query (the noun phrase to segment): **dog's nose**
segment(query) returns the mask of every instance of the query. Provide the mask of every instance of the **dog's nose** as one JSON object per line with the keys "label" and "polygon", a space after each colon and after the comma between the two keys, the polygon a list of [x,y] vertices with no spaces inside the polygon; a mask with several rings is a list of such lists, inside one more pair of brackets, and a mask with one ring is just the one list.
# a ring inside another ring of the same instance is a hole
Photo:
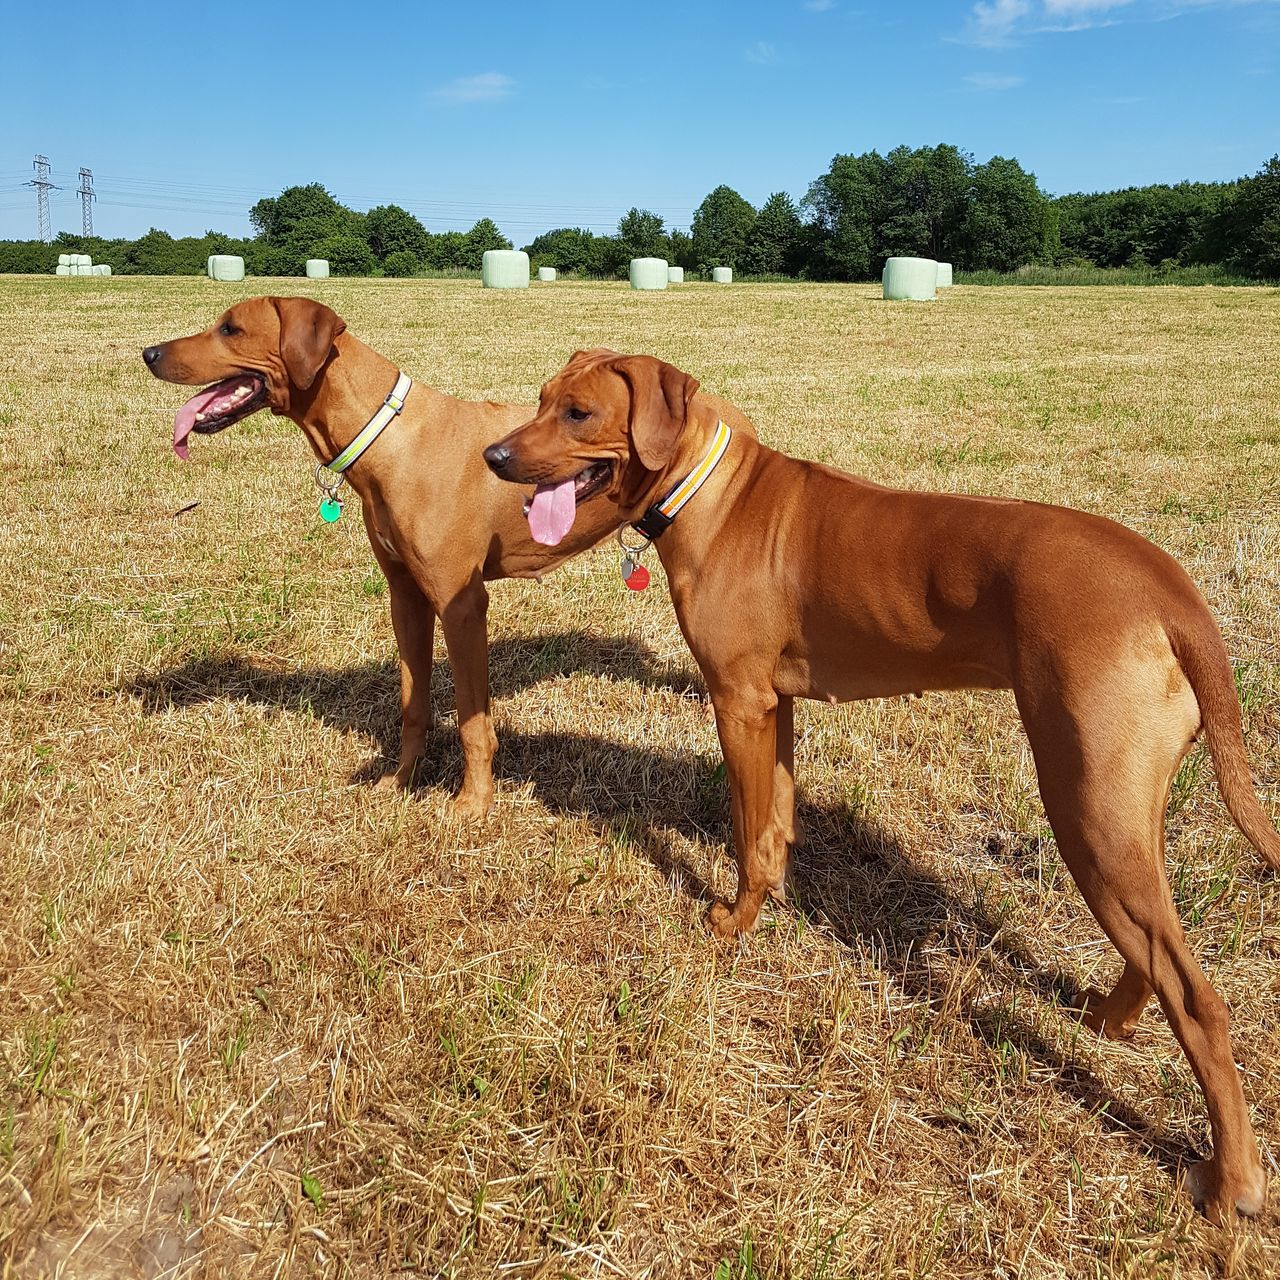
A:
{"label": "dog's nose", "polygon": [[511,461],[512,453],[509,447],[500,442],[489,446],[484,450],[483,455],[487,464],[494,473],[500,476]]}
{"label": "dog's nose", "polygon": [[162,354],[162,346],[151,346],[143,349],[142,356],[144,361],[148,367],[153,366],[160,358]]}

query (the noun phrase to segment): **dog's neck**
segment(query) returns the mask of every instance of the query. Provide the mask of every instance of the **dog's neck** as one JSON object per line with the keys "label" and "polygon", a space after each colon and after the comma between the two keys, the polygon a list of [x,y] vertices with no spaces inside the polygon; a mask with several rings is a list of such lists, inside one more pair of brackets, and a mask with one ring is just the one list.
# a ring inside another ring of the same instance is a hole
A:
{"label": "dog's neck", "polygon": [[[723,522],[741,484],[741,474],[749,456],[757,447],[756,441],[744,433],[735,433],[726,452],[697,492],[654,543],[668,577],[697,573],[703,554]],[[720,418],[714,411],[698,410],[696,403],[672,459],[647,489],[644,511],[650,505],[660,501],[701,463],[711,446]]]}
{"label": "dog's neck", "polygon": [[[399,372],[394,364],[346,331],[335,338],[334,351],[308,391],[297,393],[285,414],[301,428],[320,462],[327,464],[341,453],[373,416],[393,388]],[[379,470],[379,450],[376,442],[351,469],[348,479],[359,492],[364,487],[362,482]],[[420,410],[424,399],[435,396],[433,390],[415,381],[405,412]],[[395,432],[402,422],[396,421],[387,430]]]}

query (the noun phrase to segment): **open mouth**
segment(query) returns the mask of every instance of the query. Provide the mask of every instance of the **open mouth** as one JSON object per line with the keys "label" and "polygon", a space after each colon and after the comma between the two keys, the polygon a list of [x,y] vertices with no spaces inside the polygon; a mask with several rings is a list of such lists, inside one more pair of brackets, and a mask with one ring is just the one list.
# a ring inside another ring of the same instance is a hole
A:
{"label": "open mouth", "polygon": [[267,403],[267,393],[264,378],[254,373],[242,373],[223,380],[197,393],[180,408],[175,417],[173,435],[173,448],[178,457],[184,459],[188,457],[187,437],[194,431],[203,434],[215,433],[250,415]]}
{"label": "open mouth", "polygon": [[612,474],[613,464],[607,460],[590,464],[575,475],[553,485],[538,485],[531,499],[527,501],[524,508],[534,541],[547,546],[556,546],[571,529],[575,519],[577,506],[604,489]]}

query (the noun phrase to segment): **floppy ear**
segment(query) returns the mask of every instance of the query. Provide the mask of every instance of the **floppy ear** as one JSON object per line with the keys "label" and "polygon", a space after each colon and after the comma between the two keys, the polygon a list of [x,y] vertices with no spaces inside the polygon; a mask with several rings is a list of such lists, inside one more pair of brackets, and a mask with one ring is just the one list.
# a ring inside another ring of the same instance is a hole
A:
{"label": "floppy ear", "polygon": [[291,381],[302,390],[309,389],[329,356],[336,336],[345,330],[345,323],[330,307],[306,298],[279,298],[274,300],[280,319],[280,353]]}
{"label": "floppy ear", "polygon": [[642,464],[651,471],[659,470],[669,462],[686,422],[690,403],[700,384],[698,380],[671,365],[648,356],[634,356],[620,359],[615,367],[631,388],[630,434],[634,449]]}

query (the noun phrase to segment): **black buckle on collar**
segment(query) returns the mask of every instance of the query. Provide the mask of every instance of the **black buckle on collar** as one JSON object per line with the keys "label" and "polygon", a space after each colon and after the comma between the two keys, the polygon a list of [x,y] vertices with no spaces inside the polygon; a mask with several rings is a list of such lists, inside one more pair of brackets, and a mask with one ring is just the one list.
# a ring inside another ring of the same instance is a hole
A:
{"label": "black buckle on collar", "polygon": [[641,519],[633,523],[633,527],[651,541],[656,540],[673,522],[673,517],[667,515],[660,510],[658,506],[654,505],[649,508]]}

